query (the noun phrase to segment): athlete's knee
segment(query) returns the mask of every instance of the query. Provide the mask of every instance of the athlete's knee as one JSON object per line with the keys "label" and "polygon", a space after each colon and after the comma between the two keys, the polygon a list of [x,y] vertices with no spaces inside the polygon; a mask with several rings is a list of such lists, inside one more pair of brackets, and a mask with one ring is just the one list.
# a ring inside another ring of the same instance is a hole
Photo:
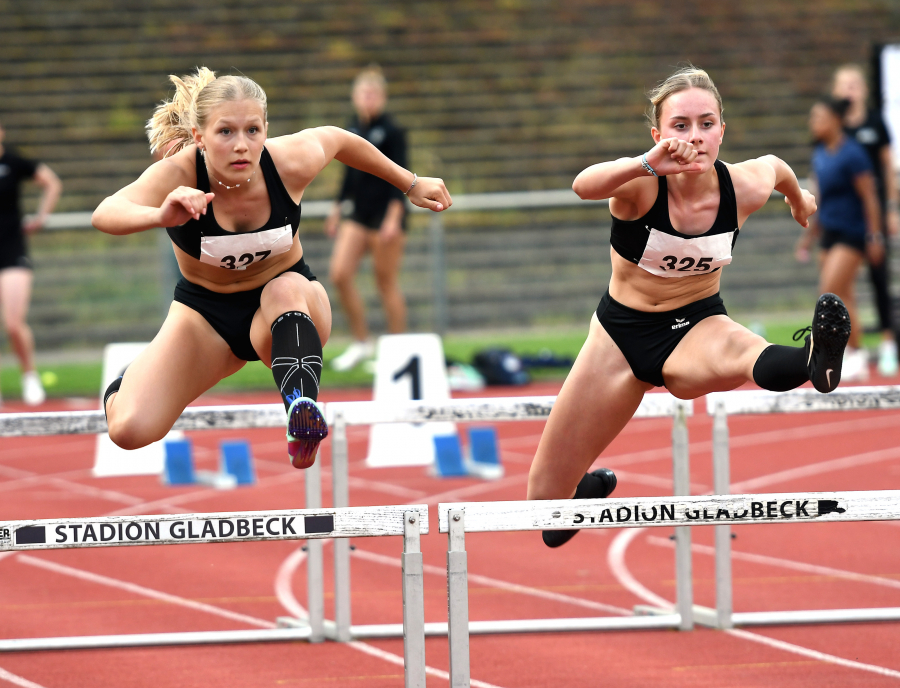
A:
{"label": "athlete's knee", "polygon": [[331,264],[329,271],[329,279],[337,288],[342,290],[351,287],[355,276],[352,270],[342,265]]}
{"label": "athlete's knee", "polygon": [[109,408],[108,418],[109,434],[111,440],[122,449],[131,450],[138,449],[161,439],[165,436],[167,429],[156,428],[149,422],[144,414],[122,407],[116,408],[114,397]]}
{"label": "athlete's knee", "polygon": [[14,341],[19,341],[27,337],[29,330],[27,324],[20,318],[9,317],[4,319],[4,326],[9,338]]}
{"label": "athlete's knee", "polygon": [[375,279],[376,287],[380,293],[384,294],[396,291],[399,291],[399,281],[397,271],[393,270],[376,270],[374,275]]}
{"label": "athlete's knee", "polygon": [[261,303],[267,309],[281,313],[291,310],[300,310],[308,313],[308,307],[305,290],[310,283],[306,278],[296,273],[286,273],[271,281],[264,288],[261,297]]}

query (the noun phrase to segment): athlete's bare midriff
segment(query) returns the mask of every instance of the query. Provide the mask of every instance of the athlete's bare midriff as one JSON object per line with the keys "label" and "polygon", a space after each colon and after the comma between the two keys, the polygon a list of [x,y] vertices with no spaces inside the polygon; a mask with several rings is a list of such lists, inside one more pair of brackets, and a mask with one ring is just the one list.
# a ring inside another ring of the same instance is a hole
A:
{"label": "athlete's bare midriff", "polygon": [[295,235],[290,250],[256,264],[251,264],[243,270],[231,270],[203,263],[172,244],[181,273],[189,282],[219,293],[232,293],[251,290],[264,285],[279,275],[285,272],[302,258],[303,252],[299,237]]}
{"label": "athlete's bare midriff", "polygon": [[611,248],[612,275],[609,286],[610,296],[616,301],[632,309],[647,312],[663,312],[676,309],[718,293],[720,284],[721,270],[712,274],[672,278],[659,277],[628,261]]}

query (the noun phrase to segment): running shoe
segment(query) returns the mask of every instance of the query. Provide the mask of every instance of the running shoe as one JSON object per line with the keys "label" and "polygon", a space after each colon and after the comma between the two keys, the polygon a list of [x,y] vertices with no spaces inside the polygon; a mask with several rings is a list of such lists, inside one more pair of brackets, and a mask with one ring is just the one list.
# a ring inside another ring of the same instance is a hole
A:
{"label": "running shoe", "polygon": [[[617,479],[613,471],[607,468],[601,468],[588,473],[582,478],[577,487],[573,499],[600,499],[608,497],[616,489]],[[577,529],[569,530],[545,530],[541,532],[544,544],[552,548],[559,547],[567,542],[577,534]]]}
{"label": "running shoe", "polygon": [[807,369],[810,380],[819,392],[828,393],[837,388],[840,383],[844,351],[850,336],[851,326],[849,314],[841,299],[835,294],[827,293],[820,296],[816,305],[812,325],[797,331],[793,336],[794,341],[798,341],[805,336],[804,347],[807,354]]}
{"label": "running shoe", "polygon": [[45,401],[46,395],[37,372],[35,371],[30,371],[22,374],[21,382],[22,384],[22,396],[25,403],[30,406],[36,406],[41,404]]}
{"label": "running shoe", "polygon": [[287,439],[289,457],[293,466],[298,469],[307,469],[315,463],[318,446],[328,435],[328,428],[323,411],[317,402],[305,397],[299,397],[292,402],[288,411]]}
{"label": "running shoe", "polygon": [[374,344],[370,341],[353,341],[344,352],[333,360],[331,364],[332,368],[337,371],[346,371],[353,368],[363,361],[370,358],[374,355]]}

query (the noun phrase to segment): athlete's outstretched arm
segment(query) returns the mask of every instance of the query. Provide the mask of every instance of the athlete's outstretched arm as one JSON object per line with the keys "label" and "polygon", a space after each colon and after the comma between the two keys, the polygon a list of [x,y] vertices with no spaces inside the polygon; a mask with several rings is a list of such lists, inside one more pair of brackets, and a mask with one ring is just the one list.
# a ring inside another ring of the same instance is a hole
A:
{"label": "athlete's outstretched arm", "polygon": [[777,191],[785,195],[785,201],[789,204],[794,219],[805,228],[809,226],[809,219],[816,211],[815,197],[810,193],[801,188],[794,172],[785,162],[773,155],[765,156],[729,166],[738,204],[738,215],[741,223],[751,214],[763,206],[770,199],[772,191]]}
{"label": "athlete's outstretched arm", "polygon": [[[582,171],[573,182],[572,188],[579,197],[585,200],[601,200],[614,197],[626,201],[632,200],[636,194],[639,184],[629,184],[639,178],[652,177],[653,173],[642,166],[643,156],[637,156],[593,165]],[[661,140],[645,154],[648,162],[657,175],[663,176],[687,172],[698,172],[701,165],[693,163],[698,155],[691,143],[677,138],[669,138]]]}
{"label": "athlete's outstretched arm", "polygon": [[[293,135],[269,141],[272,145],[284,148],[293,175],[303,188],[332,160],[337,160],[349,166],[380,177],[405,193],[410,189],[415,178],[414,174],[392,161],[369,142],[363,138],[337,127],[325,126],[305,130]],[[408,194],[410,201],[415,205],[438,212],[450,207],[452,200],[442,180],[438,178],[420,177]]]}
{"label": "athlete's outstretched arm", "polygon": [[815,213],[817,208],[814,196],[800,186],[798,179],[789,165],[774,155],[768,155],[758,159],[774,171],[773,189],[785,196],[785,202],[789,204],[794,219],[805,228],[809,226],[809,217]]}
{"label": "athlete's outstretched arm", "polygon": [[155,163],[143,173],[139,179],[102,201],[92,215],[92,226],[103,232],[115,235],[124,235],[159,227],[171,227],[183,224],[192,218],[197,219],[206,212],[207,205],[216,195],[193,188],[191,174],[187,161],[193,164],[194,147],[190,146],[174,156]]}

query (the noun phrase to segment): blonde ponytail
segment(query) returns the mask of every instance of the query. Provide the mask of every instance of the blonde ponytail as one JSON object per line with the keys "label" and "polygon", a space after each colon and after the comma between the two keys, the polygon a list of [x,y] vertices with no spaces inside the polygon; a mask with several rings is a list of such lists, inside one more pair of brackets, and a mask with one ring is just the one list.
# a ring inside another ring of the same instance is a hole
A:
{"label": "blonde ponytail", "polygon": [[169,76],[177,91],[171,100],[160,103],[146,126],[151,152],[166,151],[166,156],[177,152],[194,142],[192,127],[202,132],[210,111],[223,102],[247,99],[258,101],[263,109],[264,122],[266,120],[267,102],[266,95],[262,88],[249,78],[241,76],[225,76],[217,78],[214,72],[205,67],[198,67],[195,74],[182,77]]}

